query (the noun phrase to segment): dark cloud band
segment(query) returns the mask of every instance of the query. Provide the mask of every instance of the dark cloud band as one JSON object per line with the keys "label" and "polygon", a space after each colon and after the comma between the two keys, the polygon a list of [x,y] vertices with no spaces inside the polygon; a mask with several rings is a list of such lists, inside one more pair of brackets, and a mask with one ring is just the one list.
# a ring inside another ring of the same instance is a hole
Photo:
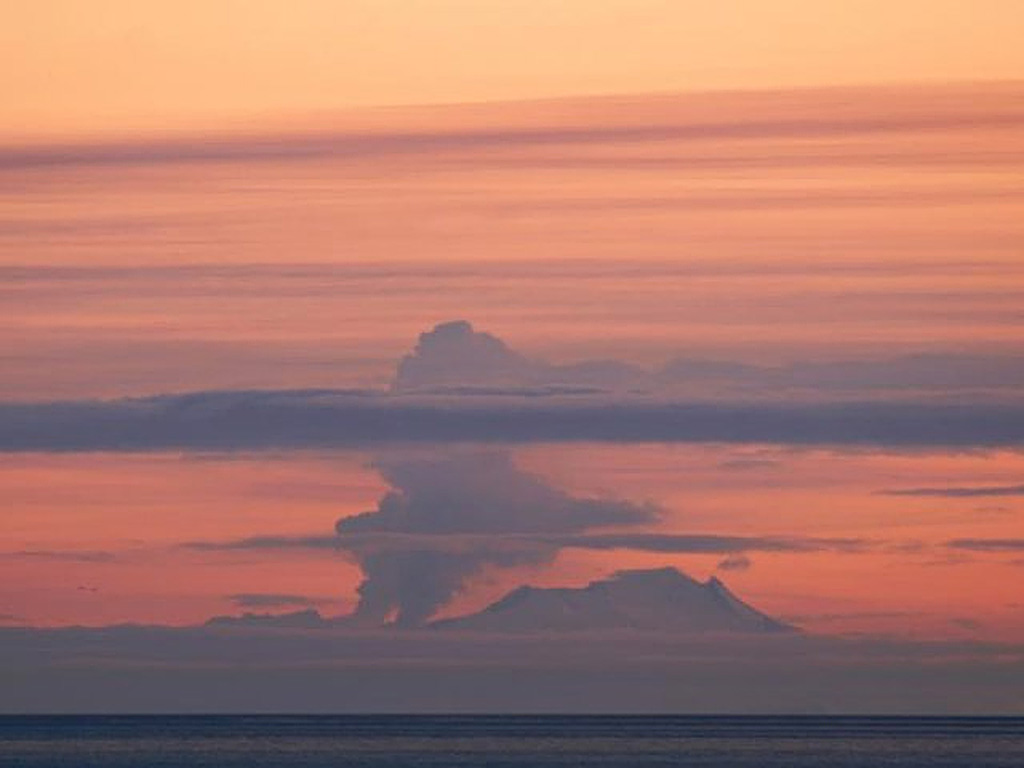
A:
{"label": "dark cloud band", "polygon": [[579,395],[424,397],[321,391],[220,391],[124,400],[0,405],[0,451],[140,451],[170,449],[237,450],[251,449],[356,447],[400,443],[486,442],[500,444],[551,442],[701,442],[956,448],[967,447],[1019,447],[1024,445],[1024,406],[993,403],[928,404],[911,402],[777,403],[689,403]]}

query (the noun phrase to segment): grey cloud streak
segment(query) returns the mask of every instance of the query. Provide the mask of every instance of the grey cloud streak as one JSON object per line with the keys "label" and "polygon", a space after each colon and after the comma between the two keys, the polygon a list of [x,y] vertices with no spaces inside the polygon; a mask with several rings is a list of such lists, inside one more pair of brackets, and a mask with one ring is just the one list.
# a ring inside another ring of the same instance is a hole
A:
{"label": "grey cloud streak", "polygon": [[344,542],[337,536],[256,536],[224,541],[193,541],[182,544],[183,548],[211,552],[254,551],[300,551],[343,550],[347,544],[360,546],[372,551],[386,551],[391,549],[420,548],[451,554],[470,552],[479,547],[489,547],[494,550],[528,548],[537,545],[579,549],[604,550],[622,549],[667,554],[730,554],[744,552],[787,553],[816,553],[821,552],[854,553],[868,551],[881,543],[871,539],[785,536],[748,536],[725,534],[681,534],[641,533],[556,535],[530,534],[473,535],[469,534],[439,536],[430,534],[369,533],[347,535]]}
{"label": "grey cloud streak", "polygon": [[282,593],[239,593],[230,595],[228,599],[237,606],[243,608],[274,608],[299,606],[304,607],[317,605],[320,601],[306,596]]}
{"label": "grey cloud streak", "polygon": [[742,571],[749,570],[753,564],[750,558],[743,554],[739,553],[733,553],[721,560],[716,566],[716,570],[725,571]]}
{"label": "grey cloud streak", "polygon": [[116,553],[105,551],[81,550],[21,550],[9,552],[0,552],[0,559],[61,561],[66,562],[95,563],[108,563],[117,561],[120,556]]}
{"label": "grey cloud streak", "polygon": [[1008,552],[1013,553],[1024,552],[1024,538],[1013,539],[1009,538],[962,538],[947,542],[946,546],[953,549],[977,552],[987,552],[991,553]]}
{"label": "grey cloud streak", "polygon": [[976,114],[940,112],[910,116],[850,116],[844,117],[753,119],[717,122],[701,121],[638,125],[583,126],[545,125],[518,128],[389,132],[349,131],[296,133],[232,138],[206,136],[201,139],[97,144],[72,144],[37,147],[0,147],[0,171],[53,167],[136,165],[336,159],[463,151],[478,149],[631,142],[698,141],[767,138],[812,138],[887,133],[1018,127],[1024,125],[1024,115],[1009,109]]}
{"label": "grey cloud streak", "polygon": [[995,497],[1024,496],[1024,485],[1010,485],[1004,486],[950,487],[926,487],[886,490],[879,492],[879,495],[902,497],[970,498],[985,497]]}

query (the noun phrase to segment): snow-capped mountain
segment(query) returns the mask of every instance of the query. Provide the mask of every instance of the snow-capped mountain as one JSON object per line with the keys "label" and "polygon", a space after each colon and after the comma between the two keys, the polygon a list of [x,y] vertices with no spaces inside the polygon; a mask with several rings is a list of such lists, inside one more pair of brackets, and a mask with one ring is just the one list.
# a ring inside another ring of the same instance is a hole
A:
{"label": "snow-capped mountain", "polygon": [[582,588],[552,588],[520,587],[478,613],[436,622],[431,626],[441,629],[505,632],[528,632],[633,629],[687,633],[726,632],[757,633],[790,632],[796,628],[764,614],[740,600],[716,577],[702,583],[673,568],[621,571],[607,579],[595,581]]}

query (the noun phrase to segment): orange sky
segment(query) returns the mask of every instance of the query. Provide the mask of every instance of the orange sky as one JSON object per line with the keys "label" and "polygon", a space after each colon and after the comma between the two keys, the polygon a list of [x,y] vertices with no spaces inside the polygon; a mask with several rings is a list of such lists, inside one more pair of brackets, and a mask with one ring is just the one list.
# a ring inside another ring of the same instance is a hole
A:
{"label": "orange sky", "polygon": [[[858,88],[585,99],[386,111],[375,126],[290,136],[84,145],[33,163],[31,152],[0,154],[0,267],[8,318],[0,328],[0,344],[16,361],[0,380],[0,397],[15,399],[140,394],[210,387],[382,386],[417,334],[444,320],[465,317],[530,355],[557,361],[612,357],[653,367],[679,355],[773,363],[957,350],[1014,352],[1024,340],[1018,305],[1024,278],[1024,84]],[[194,155],[219,147],[226,156]]]}
{"label": "orange sky", "polygon": [[[895,487],[995,485],[1018,482],[1024,465],[1024,456],[1004,451],[957,455],[786,449],[768,446],[539,446],[515,452],[518,464],[571,494],[654,501],[667,511],[655,528],[666,532],[859,538],[874,542],[866,552],[750,553],[751,568],[718,574],[753,605],[818,632],[870,631],[933,637],[966,634],[959,619],[978,623],[966,635],[1018,639],[1024,637],[1019,604],[1020,558],[1016,553],[959,553],[944,546],[949,539],[1019,536],[1019,498],[908,498],[881,496],[877,492]],[[24,455],[5,458],[0,477],[10,506],[3,521],[4,553],[0,554],[0,605],[22,621],[47,625],[78,623],[93,625],[123,621],[197,623],[214,614],[238,612],[228,597],[236,593],[289,593],[311,597],[330,616],[352,609],[360,574],[355,565],[334,551],[196,552],[179,548],[183,543],[229,541],[255,535],[330,536],[336,519],[372,509],[388,486],[370,466],[370,454],[297,452],[287,455]],[[626,551],[592,552],[568,549],[550,566],[499,571],[476,579],[444,613],[477,609],[523,581],[541,585],[578,585],[621,568],[673,565],[702,580],[715,573],[722,554],[658,554]],[[110,558],[91,561],[88,553],[109,553]]]}
{"label": "orange sky", "polygon": [[[5,308],[0,401],[130,396],[215,388],[384,387],[416,335],[440,321],[465,317],[527,355],[557,362],[613,358],[653,368],[677,356],[765,364],[877,359],[920,353],[1019,354],[1024,338],[1020,299],[1024,278],[1024,2],[1017,0],[343,0],[37,0],[7,4],[0,20],[0,292]],[[1009,555],[951,556],[942,543],[960,536],[1019,537],[1022,504],[879,497],[879,487],[1017,484],[1024,468],[1020,452],[915,455],[722,446],[539,448],[520,451],[522,464],[572,492],[652,499],[672,511],[664,530],[871,537],[893,546],[859,554],[756,555],[754,568],[726,576],[755,605],[813,628],[948,633],[955,619],[977,620],[987,637],[1024,637],[1014,585],[1023,570]],[[131,620],[190,622],[233,609],[231,593],[273,591],[321,597],[329,614],[350,608],[359,569],[325,553],[281,556],[184,551],[181,542],[272,534],[329,535],[335,518],[370,508],[385,488],[364,454],[282,456],[8,455],[1,465],[0,614],[42,624]],[[660,565],[650,553],[569,551],[549,570],[482,581],[451,610],[479,606],[521,578],[579,584],[623,565]],[[714,571],[717,555],[673,560],[702,579]],[[743,474],[722,467],[764,452],[768,461]],[[829,615],[855,617],[841,628]]]}
{"label": "orange sky", "polygon": [[1024,49],[1018,44],[1024,9],[1019,0],[774,0],[722,0],[713,3],[683,0],[301,0],[256,3],[248,0],[38,0],[6,4],[0,29],[0,139],[24,141],[95,133],[185,129],[296,118],[362,105],[481,101],[580,94],[919,81],[1014,79],[1024,75]]}

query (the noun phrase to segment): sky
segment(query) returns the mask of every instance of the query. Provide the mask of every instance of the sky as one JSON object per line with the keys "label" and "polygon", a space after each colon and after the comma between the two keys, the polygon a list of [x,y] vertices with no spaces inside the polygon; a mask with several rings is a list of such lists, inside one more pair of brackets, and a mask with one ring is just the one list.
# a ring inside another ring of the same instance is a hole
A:
{"label": "sky", "polygon": [[1017,36],[1024,12],[1015,0],[861,0],[826,4],[809,0],[694,2],[690,0],[489,0],[298,0],[291,2],[116,0],[42,0],[31,3],[9,3],[0,37],[0,87],[6,95],[3,134],[31,141],[53,136],[171,130],[296,119],[361,106],[490,101],[609,93],[1017,79],[1024,67]]}
{"label": "sky", "polygon": [[[4,8],[0,37],[0,459],[0,671],[13,683],[0,693],[0,711],[201,709],[218,690],[217,709],[251,704],[243,667],[263,670],[259,699],[267,710],[458,709],[756,711],[1024,712],[1019,683],[1024,665],[1024,312],[1024,55],[1016,39],[1024,11],[1018,2],[655,2],[508,1],[40,2]],[[801,630],[792,638],[595,633],[583,659],[572,636],[481,637],[425,628],[433,621],[479,612],[520,585],[577,589],[620,572],[669,566],[707,584],[716,577],[749,606]],[[539,677],[569,662],[564,677],[527,694],[512,669]],[[792,681],[789,697],[766,702],[757,681]],[[360,701],[345,682],[349,673],[380,687]],[[485,693],[464,682],[478,672],[493,686]]]}

